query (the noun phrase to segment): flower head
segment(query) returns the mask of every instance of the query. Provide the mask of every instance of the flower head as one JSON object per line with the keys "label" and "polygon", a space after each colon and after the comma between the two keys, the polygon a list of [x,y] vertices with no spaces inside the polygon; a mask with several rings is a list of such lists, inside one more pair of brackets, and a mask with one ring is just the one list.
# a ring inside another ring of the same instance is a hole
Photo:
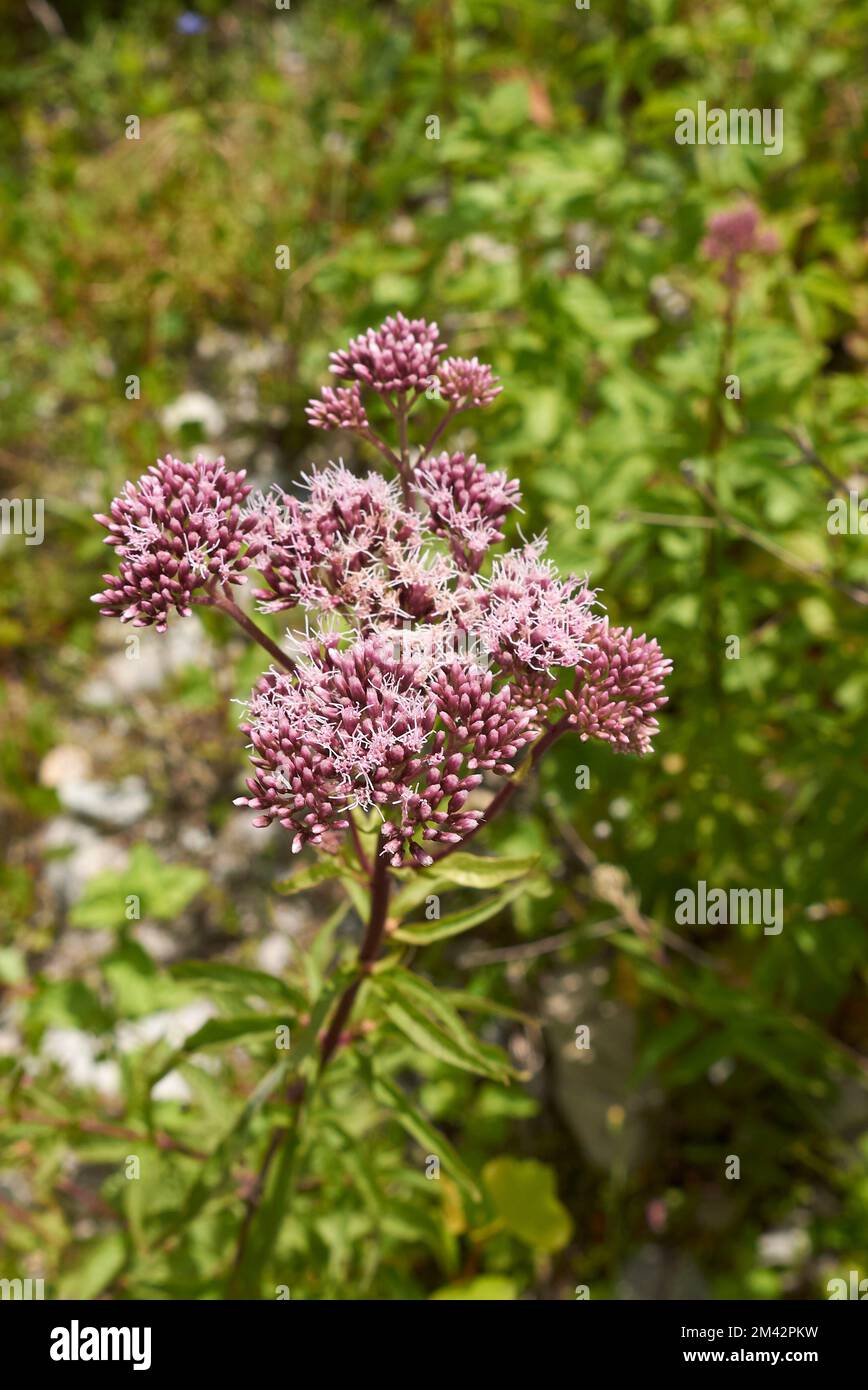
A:
{"label": "flower head", "polygon": [[265,611],[279,611],[301,605],[309,609],[344,612],[357,626],[368,627],[410,619],[427,621],[450,610],[450,586],[457,571],[449,559],[428,549],[419,514],[403,505],[397,485],[374,473],[359,478],[340,465],[313,472],[307,480],[309,499],[304,501],[282,495],[257,498],[254,505],[268,554],[259,564],[269,588],[255,591]]}
{"label": "flower head", "polygon": [[571,724],[578,729],[583,740],[593,737],[610,743],[616,751],[643,754],[652,751],[652,740],[659,730],[655,714],[667,701],[663,683],[672,670],[672,662],[664,656],[656,640],[633,635],[631,628],[611,627],[604,619],[588,633],[584,664],[578,674],[575,687],[565,695],[563,702]]}
{"label": "flower head", "polygon": [[428,525],[434,534],[449,540],[456,559],[466,570],[477,571],[491,546],[503,538],[503,527],[507,513],[520,505],[520,485],[504,473],[490,471],[471,454],[468,458],[461,452],[452,455],[445,452],[429,460],[417,471],[415,489],[429,507]]}
{"label": "flower head", "polygon": [[468,794],[481,780],[482,767],[505,773],[513,770],[509,759],[533,737],[532,712],[511,706],[509,687],[493,692],[491,676],[469,668],[427,673],[422,665],[399,654],[383,638],[367,638],[343,650],[336,641],[308,643],[308,661],[291,674],[270,671],[250,699],[245,729],[251,737],[251,760],[256,773],[248,781],[248,794],[237,801],[259,812],[254,824],[265,825],[275,819],[291,832],[293,852],[307,843],[325,845],[330,835],[347,827],[351,809],[377,810],[383,821],[383,851],[394,865],[431,863],[426,844],[458,841],[477,827],[482,812],[465,809]]}
{"label": "flower head", "polygon": [[701,245],[702,253],[706,259],[725,262],[721,278],[726,284],[736,285],[739,279],[738,262],[744,254],[767,254],[778,249],[779,241],[775,232],[761,226],[760,213],[754,202],[746,201],[736,207],[713,214],[708,220],[705,237]]}
{"label": "flower head", "polygon": [[165,631],[170,609],[189,617],[193,594],[211,584],[241,584],[244,572],[261,547],[255,535],[256,522],[242,512],[242,504],[251,490],[245,482],[245,472],[228,472],[222,458],[212,463],[200,456],[190,464],[167,455],[134,484],[128,481],[123,492],[111,503],[110,515],[95,517],[109,532],[105,542],[115,548],[120,559],[119,576],[105,575],[106,590],[92,597],[103,613],[140,626],[155,625],[158,631]]}
{"label": "flower head", "polygon": [[368,428],[369,422],[362,400],[358,384],[354,383],[351,387],[341,388],[322,387],[319,400],[311,399],[305,409],[310,425],[315,428],[326,429],[341,429],[363,431]]}
{"label": "flower head", "polygon": [[437,373],[441,398],[457,405],[463,409],[471,406],[488,407],[503,389],[490,366],[482,363],[475,357],[471,359],[455,357],[447,358],[440,366]]}
{"label": "flower head", "polygon": [[378,329],[370,329],[350,342],[347,348],[330,354],[331,371],[342,380],[361,382],[382,395],[396,394],[401,395],[425,389],[435,375],[444,344],[439,341],[439,330],[436,323],[429,324],[424,319],[408,320],[401,312],[387,318]]}
{"label": "flower head", "polygon": [[542,558],[542,542],[537,542],[521,550],[511,551],[495,560],[490,578],[480,594],[476,612],[469,617],[485,648],[504,669],[543,673],[562,667],[575,667],[583,660],[588,632],[594,621],[595,595],[585,581],[573,576],[561,579],[553,563]]}

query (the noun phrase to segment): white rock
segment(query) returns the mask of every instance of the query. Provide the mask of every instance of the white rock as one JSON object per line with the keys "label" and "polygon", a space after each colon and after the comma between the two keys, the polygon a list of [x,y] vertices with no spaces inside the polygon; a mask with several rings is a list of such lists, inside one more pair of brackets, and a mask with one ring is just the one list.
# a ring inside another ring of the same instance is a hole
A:
{"label": "white rock", "polygon": [[810,1254],[811,1246],[810,1237],[804,1229],[795,1227],[786,1229],[772,1230],[760,1236],[758,1251],[760,1263],[771,1266],[790,1266],[801,1263]]}
{"label": "white rock", "polygon": [[158,1101],[174,1101],[184,1104],[189,1103],[193,1097],[192,1089],[184,1078],[176,1069],[166,1074],[151,1090],[151,1099]]}
{"label": "white rock", "polygon": [[49,887],[61,901],[68,905],[76,901],[81,895],[87,882],[98,873],[123,869],[128,862],[129,852],[119,843],[102,835],[90,827],[65,815],[51,820],[40,837],[40,846],[43,851],[67,849],[71,852],[63,857],[47,859],[44,876]]}
{"label": "white rock", "polygon": [[191,391],[184,393],[162,411],[161,422],[168,434],[175,434],[185,423],[198,423],[207,437],[213,438],[221,435],[225,427],[225,413],[214,398],[201,391]]}
{"label": "white rock", "polygon": [[92,772],[92,759],[88,750],[74,744],[60,744],[50,750],[42,760],[39,769],[39,781],[43,786],[57,788],[86,780]]}
{"label": "white rock", "polygon": [[121,1051],[128,1052],[163,1040],[173,1047],[180,1047],[209,1019],[217,1013],[213,1005],[205,1001],[196,1000],[175,1010],[164,1010],[133,1020],[119,1023],[117,1030],[118,1045]]}
{"label": "white rock", "polygon": [[42,1038],[41,1057],[54,1062],[61,1066],[72,1085],[81,1088],[94,1089],[107,1096],[116,1096],[120,1090],[120,1068],[116,1062],[109,1060],[97,1060],[97,1054],[101,1049],[99,1041],[96,1037],[80,1030],[68,1028],[49,1028]]}
{"label": "white rock", "polygon": [[66,783],[58,788],[58,795],[65,809],[78,816],[115,827],[124,827],[134,825],[142,819],[149,809],[152,799],[142,778],[130,775],[115,783],[99,780]]}
{"label": "white rock", "polygon": [[118,650],[106,659],[83,689],[83,699],[91,706],[104,708],[128,702],[141,695],[156,691],[169,676],[188,665],[209,666],[213,649],[200,623],[172,615],[166,632],[160,635],[152,628],[135,629],[115,624],[111,628]]}

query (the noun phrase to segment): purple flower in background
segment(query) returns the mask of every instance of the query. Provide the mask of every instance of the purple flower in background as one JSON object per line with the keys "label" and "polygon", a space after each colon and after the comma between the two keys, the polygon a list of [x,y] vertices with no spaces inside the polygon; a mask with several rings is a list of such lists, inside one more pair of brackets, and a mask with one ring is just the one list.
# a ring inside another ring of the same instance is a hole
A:
{"label": "purple flower in background", "polygon": [[633,635],[631,628],[611,627],[605,619],[587,635],[583,666],[578,674],[575,687],[564,696],[563,703],[571,723],[585,740],[591,737],[610,743],[616,751],[644,755],[652,750],[652,740],[659,730],[655,714],[668,700],[664,693],[664,681],[672,669],[672,662],[664,656],[656,640]]}
{"label": "purple flower in background", "polygon": [[490,366],[481,364],[475,356],[471,359],[450,357],[441,364],[437,373],[441,398],[462,408],[473,406],[484,408],[491,404],[502,389]]}
{"label": "purple flower in background", "polygon": [[725,262],[721,277],[725,284],[736,286],[739,281],[738,261],[744,254],[767,254],[779,249],[779,241],[775,232],[761,226],[760,211],[751,201],[746,201],[736,207],[713,214],[709,219],[706,228],[706,235],[701,244],[701,252],[706,259]]}
{"label": "purple flower in background", "polygon": [[490,471],[472,455],[442,453],[428,460],[416,472],[415,490],[429,508],[428,525],[434,535],[448,539],[457,562],[472,573],[478,571],[492,545],[503,539],[503,527],[508,511],[519,507],[521,495],[518,481],[508,479],[506,473]]}
{"label": "purple flower in background", "polygon": [[378,330],[370,329],[350,342],[347,348],[330,354],[331,371],[342,380],[360,382],[384,396],[392,394],[402,395],[424,391],[435,374],[445,345],[439,341],[439,330],[436,323],[429,324],[424,319],[408,320],[401,312],[387,318]]}
{"label": "purple flower in background", "polygon": [[108,588],[93,597],[103,615],[116,616],[137,626],[155,625],[158,631],[165,631],[170,609],[189,617],[193,593],[212,586],[245,583],[243,573],[261,547],[254,534],[257,522],[242,513],[242,505],[251,489],[244,481],[246,472],[228,472],[222,458],[212,463],[200,456],[190,464],[167,455],[134,484],[128,481],[123,492],[112,502],[110,514],[95,517],[110,532],[104,541],[116,549],[120,562],[118,576],[103,575]]}
{"label": "purple flower in background", "polygon": [[188,10],[182,13],[176,20],[176,31],[185,35],[193,35],[201,33],[207,30],[209,22],[206,18],[193,11]]}

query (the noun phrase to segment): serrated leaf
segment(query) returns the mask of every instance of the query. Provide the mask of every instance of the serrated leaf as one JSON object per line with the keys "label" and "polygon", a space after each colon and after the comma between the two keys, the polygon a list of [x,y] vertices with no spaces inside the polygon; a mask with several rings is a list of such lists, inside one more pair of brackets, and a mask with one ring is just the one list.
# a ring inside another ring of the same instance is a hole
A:
{"label": "serrated leaf", "polygon": [[500,1017],[519,1022],[527,1026],[541,1026],[538,1018],[511,1007],[472,992],[447,990],[442,992],[442,997],[457,1009],[496,1017]]}
{"label": "serrated leaf", "polygon": [[394,897],[391,907],[391,915],[400,918],[430,895],[452,887],[465,887],[481,889],[500,888],[504,883],[530,875],[539,863],[540,855],[485,857],[466,852],[453,852],[443,862],[442,867],[434,866],[428,869],[414,872]]}
{"label": "serrated leaf", "polygon": [[385,1004],[384,1012],[389,1019],[411,1042],[429,1055],[457,1068],[474,1074],[495,1077],[500,1075],[482,1055],[473,1056],[470,1051],[457,1046],[423,1014],[395,1001]]}
{"label": "serrated leaf", "polygon": [[398,969],[371,979],[370,986],[386,1000],[385,1012],[401,1032],[422,1049],[456,1067],[502,1081],[517,1075],[500,1049],[480,1042],[469,1029],[453,1006],[436,987],[405,970]]}

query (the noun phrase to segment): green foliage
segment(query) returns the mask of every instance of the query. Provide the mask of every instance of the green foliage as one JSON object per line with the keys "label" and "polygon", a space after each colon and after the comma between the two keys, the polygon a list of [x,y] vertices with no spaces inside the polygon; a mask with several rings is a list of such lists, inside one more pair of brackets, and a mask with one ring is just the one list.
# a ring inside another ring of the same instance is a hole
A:
{"label": "green foliage", "polygon": [[[0,1237],[7,1261],[45,1274],[51,1297],[223,1297],[500,1299],[625,1296],[652,1247],[669,1275],[687,1263],[692,1297],[823,1297],[828,1276],[860,1266],[868,1240],[864,866],[865,536],[828,531],[828,502],[864,488],[866,297],[858,164],[864,150],[857,72],[859,5],[713,0],[698,14],[671,0],[577,10],[568,3],[310,4],[282,14],[204,4],[205,34],[179,35],[174,6],[148,6],[62,6],[67,34],[51,36],[26,7],[3,28],[0,259],[3,496],[46,499],[46,543],[4,535],[0,712],[0,983],[3,1011]],[[420,874],[396,874],[384,962],[360,982],[353,962],[370,905],[363,875],[350,857],[291,866],[285,843],[232,831],[243,766],[226,700],[243,697],[263,665],[208,615],[179,625],[174,657],[145,633],[137,659],[87,602],[106,561],[89,514],[167,449],[223,448],[233,463],[287,484],[346,445],[309,431],[302,412],[331,348],[394,309],[438,318],[455,351],[491,360],[506,389],[491,409],[465,425],[460,446],[521,478],[526,534],[547,527],[553,559],[599,583],[611,616],[657,636],[676,666],[655,755],[638,763],[568,735],[481,842]],[[699,248],[708,215],[748,195],[779,236],[779,252],[747,263],[728,350],[725,288]],[[698,100],[784,109],[785,148],[676,146],[673,112]],[[674,926],[674,892],[697,883],[782,887],[785,928]],[[139,778],[151,801],[141,820],[72,813],[46,760],[68,746],[92,758],[92,779]],[[163,413],[185,391],[207,392],[226,416],[214,438],[195,420],[170,430]],[[320,1076],[316,1060],[342,991],[357,983],[349,1040]],[[810,1253],[771,1267],[760,1238],[781,1228],[804,1235]],[[722,397],[720,364],[740,377],[740,400]],[[291,246],[292,272],[274,268],[280,244]],[[131,110],[141,118],[141,141],[123,135]],[[287,1025],[292,1047],[275,1053],[275,1027]],[[727,1154],[741,1158],[739,1181],[723,1176]]]}
{"label": "green foliage", "polygon": [[564,1247],[569,1241],[573,1228],[569,1214],[557,1198],[554,1172],[536,1160],[518,1160],[505,1157],[492,1160],[485,1167],[483,1177],[498,1217],[507,1228],[532,1247],[544,1253],[552,1253]]}
{"label": "green foliage", "polygon": [[[171,922],[207,884],[207,873],[191,866],[165,864],[146,843],[133,846],[128,865],[121,871],[99,874],[90,880],[82,896],[70,911],[70,920],[73,926],[88,928],[121,927],[133,917],[150,917]],[[130,897],[138,901],[130,904]]]}

